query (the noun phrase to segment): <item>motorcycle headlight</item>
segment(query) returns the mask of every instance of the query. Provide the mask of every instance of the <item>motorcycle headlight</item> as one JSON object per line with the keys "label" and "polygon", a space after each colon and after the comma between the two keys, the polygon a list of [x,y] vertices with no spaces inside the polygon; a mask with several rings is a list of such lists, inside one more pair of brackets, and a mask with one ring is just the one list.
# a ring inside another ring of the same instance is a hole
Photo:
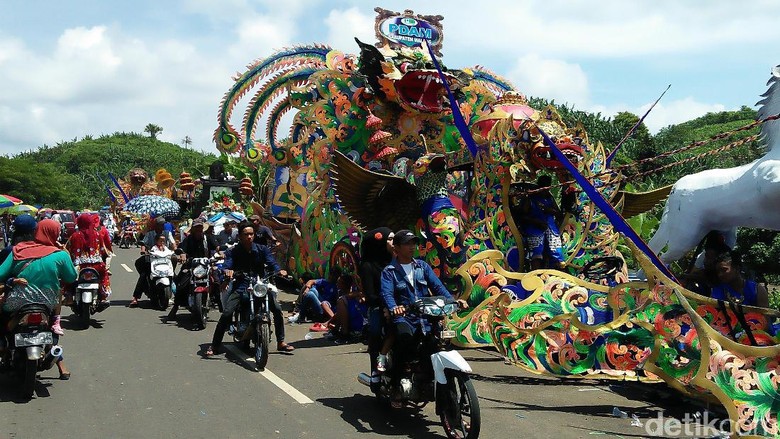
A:
{"label": "motorcycle headlight", "polygon": [[193,270],[193,276],[198,279],[200,279],[204,278],[208,275],[208,271],[205,266],[200,265],[196,266]]}
{"label": "motorcycle headlight", "polygon": [[268,288],[267,284],[258,282],[260,283],[253,284],[255,285],[252,288],[252,292],[254,296],[258,298],[262,298],[266,296],[268,292]]}

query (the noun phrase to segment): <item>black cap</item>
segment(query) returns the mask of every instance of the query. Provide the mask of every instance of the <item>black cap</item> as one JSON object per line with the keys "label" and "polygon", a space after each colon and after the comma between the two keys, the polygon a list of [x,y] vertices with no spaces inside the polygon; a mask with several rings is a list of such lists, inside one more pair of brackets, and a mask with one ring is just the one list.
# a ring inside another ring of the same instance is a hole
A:
{"label": "black cap", "polygon": [[413,241],[419,243],[419,239],[413,232],[409,230],[403,229],[395,232],[393,239],[393,244],[404,244]]}

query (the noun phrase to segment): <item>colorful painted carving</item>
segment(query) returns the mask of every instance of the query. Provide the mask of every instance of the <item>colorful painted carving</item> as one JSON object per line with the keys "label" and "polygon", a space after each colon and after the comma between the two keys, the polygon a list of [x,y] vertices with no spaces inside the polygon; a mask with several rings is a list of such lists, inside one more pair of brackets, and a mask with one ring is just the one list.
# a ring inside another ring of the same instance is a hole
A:
{"label": "colorful painted carving", "polygon": [[[355,266],[354,244],[358,232],[380,226],[415,229],[423,239],[420,252],[450,285],[455,285],[471,307],[448,322],[460,346],[494,346],[524,370],[557,376],[608,378],[666,382],[683,393],[719,401],[728,409],[735,433],[777,435],[777,390],[780,348],[773,323],[778,314],[758,308],[732,308],[685,290],[649,263],[633,245],[632,251],[651,281],[630,283],[617,246],[620,237],[605,214],[573,183],[561,189],[574,198],[560,227],[564,262],[560,270],[527,271],[522,232],[511,211],[518,198],[538,190],[530,185],[539,174],[555,175],[560,183],[572,177],[542,137],[542,130],[604,198],[628,216],[642,212],[667,197],[669,188],[643,194],[629,194],[620,190],[621,176],[609,170],[603,145],[591,141],[582,126],[567,126],[553,107],[535,109],[506,81],[481,68],[449,70],[439,76],[421,40],[441,42],[441,18],[399,14],[428,24],[402,30],[389,11],[378,9],[379,48],[358,41],[360,55],[350,55],[319,45],[288,49],[252,63],[222,100],[215,140],[220,151],[239,155],[250,166],[264,160],[273,164],[274,184],[266,207],[275,230],[285,232],[288,268],[294,273],[322,274],[330,262]],[[456,94],[459,109],[478,148],[470,152],[456,127],[444,90],[445,82]],[[229,122],[240,99],[251,93],[240,129]],[[277,133],[282,115],[295,111],[290,132],[283,140]],[[607,275],[588,268],[604,260],[619,261]],[[261,120],[269,120],[262,136],[257,129]],[[760,346],[748,346],[752,337]],[[774,101],[770,93],[764,107]]]}

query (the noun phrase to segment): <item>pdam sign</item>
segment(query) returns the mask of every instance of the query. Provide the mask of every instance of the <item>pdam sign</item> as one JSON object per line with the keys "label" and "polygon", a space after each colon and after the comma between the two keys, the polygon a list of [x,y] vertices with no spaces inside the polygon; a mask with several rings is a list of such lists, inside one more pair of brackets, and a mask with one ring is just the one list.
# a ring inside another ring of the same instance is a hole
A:
{"label": "pdam sign", "polygon": [[387,41],[389,45],[397,47],[402,46],[414,48],[422,48],[425,41],[438,53],[442,42],[442,26],[438,21],[444,18],[440,16],[433,16],[434,20],[427,20],[422,18],[418,15],[413,15],[413,11],[408,10],[401,14],[389,11],[377,9],[379,13],[377,20],[376,28],[378,37]]}

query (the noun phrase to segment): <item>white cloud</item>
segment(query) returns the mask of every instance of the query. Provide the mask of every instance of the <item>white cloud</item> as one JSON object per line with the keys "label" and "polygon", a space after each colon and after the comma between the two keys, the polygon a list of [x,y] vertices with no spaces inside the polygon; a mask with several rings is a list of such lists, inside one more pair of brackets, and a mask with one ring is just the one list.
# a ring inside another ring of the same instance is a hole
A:
{"label": "white cloud", "polygon": [[588,102],[589,96],[587,76],[579,65],[555,59],[542,59],[538,54],[530,54],[521,57],[516,61],[507,76],[513,83],[518,90],[528,96],[536,96],[552,100],[553,99],[558,103],[580,104]]}
{"label": "white cloud", "polygon": [[726,44],[734,47],[780,37],[780,28],[776,24],[776,18],[780,12],[780,6],[774,1],[739,3],[726,0],[712,0],[705,5],[695,2],[662,1],[650,2],[628,2],[617,0],[607,0],[596,3],[547,0],[517,2],[509,0],[493,1],[484,7],[456,7],[445,13],[445,49],[469,52],[476,49],[494,52],[510,51],[514,53],[532,50],[550,56],[630,57],[662,53],[689,53],[695,51],[714,50]]}
{"label": "white cloud", "polygon": [[362,41],[371,44],[376,40],[374,29],[374,16],[361,13],[357,6],[346,10],[331,10],[324,21],[328,29],[327,41],[330,46],[346,53],[358,53],[359,49],[354,39],[356,37]]}
{"label": "white cloud", "polygon": [[[687,97],[680,100],[671,101],[667,103],[659,102],[645,120],[645,124],[652,133],[656,133],[660,129],[670,125],[681,123],[704,115],[710,112],[719,112],[728,110],[724,105],[699,102],[691,97]],[[645,113],[652,103],[648,103],[637,110],[636,114],[641,115]]]}
{"label": "white cloud", "polygon": [[[706,103],[698,101],[692,97],[684,98],[667,102],[661,101],[654,107],[645,119],[644,123],[652,134],[656,134],[661,128],[691,120],[711,112],[720,112],[734,109],[726,108],[723,104],[713,103]],[[615,104],[607,106],[601,105],[587,105],[582,108],[595,113],[599,112],[605,117],[614,117],[618,112],[628,111],[640,117],[645,114],[654,101],[650,101],[638,107],[633,107],[622,104]]]}

